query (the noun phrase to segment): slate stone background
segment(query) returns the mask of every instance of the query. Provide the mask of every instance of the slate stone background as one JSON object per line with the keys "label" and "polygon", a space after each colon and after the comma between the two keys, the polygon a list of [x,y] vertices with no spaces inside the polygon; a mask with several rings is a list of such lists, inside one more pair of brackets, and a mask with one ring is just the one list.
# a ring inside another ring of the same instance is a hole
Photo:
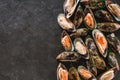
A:
{"label": "slate stone background", "polygon": [[[63,49],[60,43],[61,30],[57,23],[57,18],[56,20],[58,13],[64,12],[63,11],[62,6],[64,0],[0,0],[0,80],[56,80],[56,72],[57,64],[58,64],[55,58],[59,53],[63,51]],[[119,72],[114,80],[120,80],[120,72]],[[117,34],[120,39],[120,36],[119,36],[120,32],[115,33]],[[120,64],[120,59],[119,62]]]}

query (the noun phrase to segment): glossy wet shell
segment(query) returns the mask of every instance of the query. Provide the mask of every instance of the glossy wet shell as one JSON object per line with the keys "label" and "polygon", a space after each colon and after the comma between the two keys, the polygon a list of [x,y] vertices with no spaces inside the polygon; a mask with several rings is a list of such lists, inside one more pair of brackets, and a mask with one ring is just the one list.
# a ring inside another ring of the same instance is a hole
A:
{"label": "glossy wet shell", "polygon": [[102,32],[96,29],[94,29],[92,33],[93,37],[95,41],[99,51],[103,57],[106,57],[107,56],[108,44],[106,39]]}

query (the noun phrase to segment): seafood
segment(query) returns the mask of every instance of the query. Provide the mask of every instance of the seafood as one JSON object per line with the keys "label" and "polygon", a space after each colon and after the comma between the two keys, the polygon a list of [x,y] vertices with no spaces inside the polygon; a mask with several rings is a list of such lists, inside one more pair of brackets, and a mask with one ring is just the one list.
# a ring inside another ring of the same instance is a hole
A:
{"label": "seafood", "polygon": [[81,29],[77,29],[75,33],[71,33],[70,36],[71,38],[75,38],[87,36],[88,34],[88,29],[86,28],[79,28]]}
{"label": "seafood", "polygon": [[88,59],[89,59],[89,53],[87,48],[81,38],[76,38],[74,41],[74,45],[75,49],[83,58]]}
{"label": "seafood", "polygon": [[98,10],[94,12],[95,17],[105,22],[113,22],[114,21],[113,18],[109,13],[109,12],[106,11],[101,9],[102,10]]}
{"label": "seafood", "polygon": [[100,31],[109,32],[114,32],[120,29],[120,24],[116,23],[112,23],[107,22],[103,23],[98,23],[98,28]]}
{"label": "seafood", "polygon": [[55,58],[59,61],[64,62],[75,62],[80,59],[80,55],[77,53],[72,51],[70,52],[65,51],[61,53]]}
{"label": "seafood", "polygon": [[90,1],[91,0],[81,0],[80,3],[84,5],[88,5]]}
{"label": "seafood", "polygon": [[114,33],[110,34],[107,36],[107,38],[108,42],[111,46],[113,50],[114,51],[120,54],[120,42],[118,38],[116,37]]}
{"label": "seafood", "polygon": [[60,13],[62,14],[59,14],[57,19],[58,21],[58,23],[62,29],[66,30],[70,32],[75,32],[76,30],[75,26],[70,19],[67,19],[64,14]]}
{"label": "seafood", "polygon": [[79,4],[79,0],[75,1],[77,0],[65,0],[63,7],[66,18],[70,18],[74,13]]}
{"label": "seafood", "polygon": [[106,1],[106,4],[107,8],[109,11],[117,21],[120,21],[120,6],[116,3],[111,2],[113,1]]}
{"label": "seafood", "polygon": [[78,72],[81,76],[83,79],[88,80],[97,80],[93,74],[83,66],[79,66],[78,68]]}
{"label": "seafood", "polygon": [[97,24],[96,26],[96,20],[95,22],[94,16],[91,10],[87,5],[84,11],[85,15],[84,19],[84,23],[88,28],[92,30],[92,29],[96,28]]}
{"label": "seafood", "polygon": [[118,71],[119,69],[119,65],[114,53],[112,52],[110,52],[108,56],[108,62],[111,67],[116,67]]}
{"label": "seafood", "polygon": [[112,80],[114,78],[116,71],[115,69],[117,68],[115,67],[103,73],[99,79],[100,80]]}
{"label": "seafood", "polygon": [[106,57],[107,55],[108,48],[108,44],[106,39],[102,32],[96,29],[94,29],[92,33],[94,39],[99,51],[103,57]]}
{"label": "seafood", "polygon": [[69,70],[69,80],[81,80],[79,75],[78,72],[75,67],[71,67]]}
{"label": "seafood", "polygon": [[68,80],[68,72],[65,66],[61,63],[59,63],[57,70],[57,80]]}
{"label": "seafood", "polygon": [[66,51],[73,51],[74,49],[74,47],[70,38],[70,37],[66,31],[63,31],[61,35],[61,43]]}

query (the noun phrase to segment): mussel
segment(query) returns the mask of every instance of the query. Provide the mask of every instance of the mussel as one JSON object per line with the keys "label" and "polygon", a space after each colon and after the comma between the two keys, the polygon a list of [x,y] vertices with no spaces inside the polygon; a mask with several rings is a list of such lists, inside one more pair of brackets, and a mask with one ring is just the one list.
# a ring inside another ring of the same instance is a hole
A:
{"label": "mussel", "polygon": [[70,37],[73,38],[84,37],[88,35],[88,29],[86,28],[80,28],[76,30],[76,32],[70,34]]}
{"label": "mussel", "polygon": [[84,19],[84,23],[86,26],[87,27],[92,30],[97,27],[95,18],[94,17],[92,10],[88,7],[90,6],[86,6],[86,7],[84,11],[85,15]]}
{"label": "mussel", "polygon": [[88,70],[83,66],[79,66],[78,68],[78,72],[81,76],[83,79],[88,80],[97,80],[95,76]]}
{"label": "mussel", "polygon": [[74,46],[73,45],[70,37],[66,31],[64,30],[61,35],[61,43],[66,51],[73,51],[74,50]]}
{"label": "mussel", "polygon": [[114,22],[113,17],[109,14],[110,13],[105,10],[101,10],[103,9],[99,10],[98,10],[94,12],[94,14],[96,18],[105,22],[113,22],[113,20]]}
{"label": "mussel", "polygon": [[110,52],[108,56],[108,64],[112,67],[116,67],[118,71],[119,69],[119,65],[115,55],[113,52]]}
{"label": "mussel", "polygon": [[97,46],[99,51],[103,57],[106,57],[107,55],[108,48],[108,44],[106,39],[102,32],[97,29],[94,29],[92,33],[94,40]]}
{"label": "mussel", "polygon": [[108,0],[107,2],[106,0],[106,4],[107,8],[109,11],[117,21],[120,21],[120,7],[117,3],[113,3],[113,2]]}
{"label": "mussel", "polygon": [[116,67],[114,67],[105,72],[100,76],[99,80],[112,80],[114,77],[116,73]]}
{"label": "mussel", "polygon": [[57,80],[68,80],[68,72],[65,66],[66,65],[64,65],[61,63],[59,63],[57,70]]}
{"label": "mussel", "polygon": [[108,42],[112,48],[113,52],[114,50],[115,52],[120,54],[120,40],[116,37],[114,33],[112,33],[108,35],[107,38]]}
{"label": "mussel", "polygon": [[74,13],[79,5],[79,0],[65,0],[63,7],[66,18],[70,18]]}
{"label": "mussel", "polygon": [[80,55],[77,53],[73,51],[69,52],[65,51],[61,53],[55,58],[59,61],[64,62],[75,62],[80,59]]}
{"label": "mussel", "polygon": [[58,23],[62,29],[66,30],[70,32],[75,32],[76,30],[75,26],[70,19],[67,19],[64,14],[60,13],[62,14],[59,14],[57,19],[58,21]]}
{"label": "mussel", "polygon": [[120,24],[116,23],[104,22],[106,23],[98,23],[98,28],[100,31],[109,32],[114,32],[120,29]]}
{"label": "mussel", "polygon": [[89,54],[88,50],[83,41],[81,38],[76,38],[74,41],[74,45],[75,49],[83,58],[88,59],[89,59]]}
{"label": "mussel", "polygon": [[78,72],[75,67],[71,67],[69,70],[69,80],[81,80],[79,75]]}

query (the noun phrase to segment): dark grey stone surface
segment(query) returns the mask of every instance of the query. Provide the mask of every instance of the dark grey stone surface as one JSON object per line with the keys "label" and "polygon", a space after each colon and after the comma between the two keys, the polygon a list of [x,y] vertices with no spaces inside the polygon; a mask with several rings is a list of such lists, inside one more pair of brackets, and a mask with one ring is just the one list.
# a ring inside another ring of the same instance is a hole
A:
{"label": "dark grey stone surface", "polygon": [[[63,12],[62,6],[64,0],[0,0],[0,80],[56,80],[56,74],[57,62],[55,58],[63,49],[60,43],[61,30],[57,23],[57,15],[62,12]],[[120,80],[120,72],[119,72],[114,80]],[[120,39],[120,36],[119,36],[120,32],[115,33],[117,34]],[[119,62],[120,64],[120,59]]]}

